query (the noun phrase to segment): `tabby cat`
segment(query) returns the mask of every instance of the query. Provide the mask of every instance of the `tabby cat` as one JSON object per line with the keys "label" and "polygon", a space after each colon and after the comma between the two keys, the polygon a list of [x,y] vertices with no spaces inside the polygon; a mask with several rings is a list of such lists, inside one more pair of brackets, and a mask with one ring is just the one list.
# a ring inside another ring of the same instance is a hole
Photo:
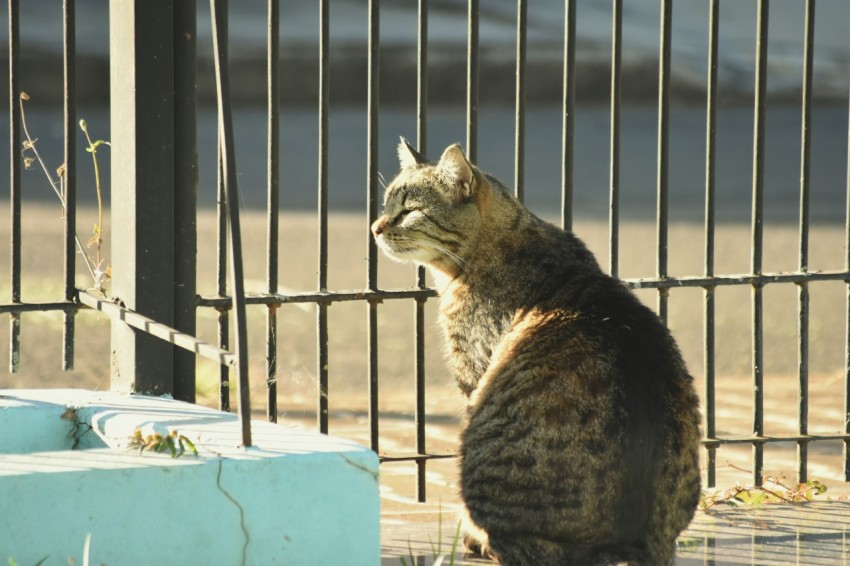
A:
{"label": "tabby cat", "polygon": [[677,346],[662,322],[619,281],[603,273],[592,254],[577,237],[539,219],[514,198],[499,181],[470,164],[457,144],[447,148],[438,163],[429,162],[402,139],[399,149],[401,171],[386,189],[383,215],[370,227],[378,244],[389,257],[428,266],[440,296],[439,311],[450,363],[467,403],[460,449],[460,492],[466,509],[464,542],[468,549],[508,565],[587,565],[623,562],[654,566],[673,563],[676,538],[693,517],[700,491],[698,456],[699,427],[698,398]]}

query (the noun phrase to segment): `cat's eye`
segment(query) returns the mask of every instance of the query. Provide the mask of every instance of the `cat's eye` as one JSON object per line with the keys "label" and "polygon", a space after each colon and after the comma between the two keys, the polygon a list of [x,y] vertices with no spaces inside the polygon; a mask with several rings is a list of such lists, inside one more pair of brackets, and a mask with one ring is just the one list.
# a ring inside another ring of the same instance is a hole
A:
{"label": "cat's eye", "polygon": [[412,209],[404,209],[397,214],[395,218],[395,222],[396,224],[400,223],[411,213],[415,211],[415,209],[410,208]]}

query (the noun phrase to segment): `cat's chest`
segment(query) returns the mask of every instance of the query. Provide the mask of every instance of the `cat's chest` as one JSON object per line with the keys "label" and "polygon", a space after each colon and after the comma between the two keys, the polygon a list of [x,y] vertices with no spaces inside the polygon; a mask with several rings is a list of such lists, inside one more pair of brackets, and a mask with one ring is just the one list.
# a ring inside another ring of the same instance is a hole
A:
{"label": "cat's chest", "polygon": [[512,316],[505,304],[475,292],[475,289],[461,288],[447,289],[440,302],[440,322],[443,329],[450,363],[454,369],[460,386],[467,394],[473,390],[481,376],[490,364],[493,351],[508,329]]}

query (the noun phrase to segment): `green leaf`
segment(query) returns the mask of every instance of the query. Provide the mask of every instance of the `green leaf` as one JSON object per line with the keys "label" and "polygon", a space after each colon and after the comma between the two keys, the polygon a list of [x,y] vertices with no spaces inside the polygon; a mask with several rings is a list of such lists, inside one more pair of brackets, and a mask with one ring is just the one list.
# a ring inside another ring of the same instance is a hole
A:
{"label": "green leaf", "polygon": [[168,449],[170,453],[172,458],[176,458],[177,457],[175,444],[173,438],[170,436],[165,437],[164,442]]}
{"label": "green leaf", "polygon": [[87,128],[87,124],[85,120],[83,119],[82,118],[79,122],[79,127],[80,125],[81,130],[85,131]]}
{"label": "green leaf", "polygon": [[187,445],[192,453],[196,456],[198,456],[198,452],[193,442],[186,437],[185,436],[181,436],[181,441]]}

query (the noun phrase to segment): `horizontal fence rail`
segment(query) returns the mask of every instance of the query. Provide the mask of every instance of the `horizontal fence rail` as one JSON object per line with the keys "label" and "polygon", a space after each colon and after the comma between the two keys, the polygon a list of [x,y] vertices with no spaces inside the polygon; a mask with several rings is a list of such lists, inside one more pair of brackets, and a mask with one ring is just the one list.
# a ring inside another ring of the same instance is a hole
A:
{"label": "horizontal fence rail", "polygon": [[[329,306],[359,301],[366,309],[368,419],[369,443],[385,462],[416,462],[416,498],[426,499],[426,462],[455,455],[428,450],[425,422],[425,305],[438,294],[426,285],[424,270],[419,267],[409,289],[381,289],[378,278],[379,253],[370,237],[366,242],[364,290],[329,289],[329,194],[330,134],[331,16],[329,0],[318,2],[316,111],[318,119],[316,214],[318,230],[315,289],[292,293],[278,293],[280,274],[288,266],[279,264],[281,192],[290,189],[281,170],[281,89],[281,8],[279,0],[268,0],[266,28],[267,100],[266,245],[264,293],[244,294],[239,269],[233,269],[228,282],[227,260],[241,264],[233,139],[227,77],[227,2],[212,0],[219,114],[217,274],[214,296],[196,296],[193,306],[218,311],[216,346],[75,285],[76,234],[76,90],[75,1],[63,1],[63,110],[65,167],[62,177],[64,240],[63,294],[54,300],[28,302],[22,285],[21,97],[19,0],[9,0],[9,34],[10,292],[8,302],[0,304],[0,315],[9,315],[10,371],[20,369],[22,315],[54,311],[63,315],[63,368],[70,371],[74,364],[75,315],[86,308],[222,365],[219,374],[219,406],[230,411],[231,373],[238,377],[245,445],[250,445],[248,381],[244,329],[247,308],[265,308],[265,348],[266,418],[278,420],[279,397],[286,394],[278,358],[281,336],[279,307],[294,304],[316,305],[316,429],[330,432]],[[671,275],[668,257],[672,29],[676,26],[675,1],[659,1],[654,268],[653,276],[623,279],[631,290],[655,290],[658,315],[666,322],[670,292],[689,288],[703,291],[703,440],[707,487],[716,485],[717,449],[724,445],[752,445],[752,482],[763,483],[764,446],[785,443],[797,444],[797,479],[808,481],[809,445],[815,442],[843,442],[844,478],[850,482],[850,419],[836,424],[836,431],[809,430],[809,339],[811,283],[844,282],[847,292],[844,391],[845,414],[850,414],[850,167],[847,180],[845,269],[810,271],[811,122],[814,91],[815,1],[807,0],[801,10],[802,52],[798,260],[795,271],[764,273],[765,154],[770,1],[757,0],[754,55],[752,164],[749,273],[717,274],[716,221],[718,76],[720,69],[721,1],[706,2],[707,68],[705,100],[704,261],[700,274]],[[379,408],[378,317],[384,301],[410,301],[414,311],[412,338],[415,440],[409,452],[382,452]],[[724,286],[750,289],[753,406],[750,430],[743,434],[721,433],[717,429],[716,290]],[[779,285],[797,287],[797,421],[795,434],[772,435],[765,432],[764,287]],[[622,0],[612,0],[609,107],[608,200],[608,271],[619,275],[621,234],[620,205],[624,181],[621,172],[621,122],[625,7]],[[581,25],[577,0],[564,0],[563,27],[560,222],[567,231],[574,225],[574,192],[588,189],[574,186],[576,92],[582,78],[576,70],[576,37]],[[379,214],[381,195],[379,149],[381,54],[380,2],[371,0],[367,7],[366,128],[365,224],[371,224]],[[514,192],[521,200],[526,192],[529,45],[534,33],[534,3],[516,0]],[[477,162],[482,52],[479,33],[482,12],[493,8],[478,0],[467,0],[466,23],[465,129],[467,154]],[[423,155],[428,152],[429,1],[419,0],[416,4],[416,147]]]}

